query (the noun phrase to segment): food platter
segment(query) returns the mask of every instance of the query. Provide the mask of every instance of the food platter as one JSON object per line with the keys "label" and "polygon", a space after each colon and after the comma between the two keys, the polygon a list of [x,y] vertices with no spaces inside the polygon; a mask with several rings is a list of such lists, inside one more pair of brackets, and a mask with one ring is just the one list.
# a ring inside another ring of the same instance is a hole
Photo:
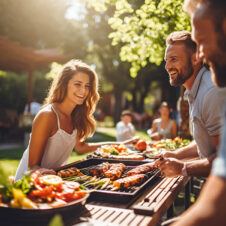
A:
{"label": "food platter", "polygon": [[179,148],[181,148],[187,146],[190,142],[190,140],[179,138],[181,137],[177,137],[173,139],[163,139],[159,141],[149,141],[139,140],[136,144],[126,145],[106,145],[101,147],[97,149],[94,153],[87,156],[88,159],[93,158],[106,159],[129,160],[142,161],[142,160],[146,161],[150,161],[153,159],[157,158],[166,151],[174,151]]}
{"label": "food platter", "polygon": [[32,209],[28,209],[16,208],[0,206],[0,213],[1,225],[8,226],[22,225],[25,226],[38,226],[42,225],[43,226],[48,225],[50,221],[56,214],[60,214],[62,217],[65,224],[66,225],[75,220],[76,216],[79,216],[80,213],[85,210],[84,205],[89,196],[89,194],[87,194],[82,198],[69,203],[64,206],[55,208]]}

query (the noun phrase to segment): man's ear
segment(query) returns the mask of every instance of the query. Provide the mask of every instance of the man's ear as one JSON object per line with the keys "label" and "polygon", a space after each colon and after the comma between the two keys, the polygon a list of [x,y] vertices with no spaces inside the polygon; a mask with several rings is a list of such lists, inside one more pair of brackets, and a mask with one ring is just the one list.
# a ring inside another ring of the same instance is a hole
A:
{"label": "man's ear", "polygon": [[197,52],[193,53],[191,57],[192,64],[195,65],[196,65],[202,62],[202,60],[199,56],[198,50]]}
{"label": "man's ear", "polygon": [[226,18],[225,16],[222,24],[222,28],[225,36],[226,36]]}

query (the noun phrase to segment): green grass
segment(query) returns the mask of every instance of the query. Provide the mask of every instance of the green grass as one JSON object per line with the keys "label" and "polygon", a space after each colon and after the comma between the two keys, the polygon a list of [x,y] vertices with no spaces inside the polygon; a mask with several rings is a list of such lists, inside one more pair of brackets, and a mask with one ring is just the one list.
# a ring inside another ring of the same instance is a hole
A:
{"label": "green grass", "polygon": [[[15,175],[17,167],[18,167],[19,163],[24,151],[25,151],[25,148],[21,147],[21,148],[10,149],[4,150],[0,150],[0,167],[3,171],[5,176],[7,177],[13,175]],[[115,141],[116,132],[115,128],[98,128],[93,137],[87,139],[87,142],[98,142],[111,141]],[[68,163],[69,163],[81,160],[81,159],[85,159],[87,154],[78,154],[74,151],[73,151],[69,159]],[[146,135],[146,131],[139,130],[136,133],[140,138],[148,140],[149,139],[147,133]]]}

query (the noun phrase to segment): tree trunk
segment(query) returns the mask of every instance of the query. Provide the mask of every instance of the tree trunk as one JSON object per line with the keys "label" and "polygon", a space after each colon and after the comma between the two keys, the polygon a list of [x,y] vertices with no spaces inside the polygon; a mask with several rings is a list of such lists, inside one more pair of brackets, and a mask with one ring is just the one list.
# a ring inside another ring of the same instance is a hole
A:
{"label": "tree trunk", "polygon": [[120,117],[122,109],[122,90],[116,89],[114,89],[115,104],[114,105],[114,116],[113,114],[114,119],[114,123],[117,123],[120,119]]}

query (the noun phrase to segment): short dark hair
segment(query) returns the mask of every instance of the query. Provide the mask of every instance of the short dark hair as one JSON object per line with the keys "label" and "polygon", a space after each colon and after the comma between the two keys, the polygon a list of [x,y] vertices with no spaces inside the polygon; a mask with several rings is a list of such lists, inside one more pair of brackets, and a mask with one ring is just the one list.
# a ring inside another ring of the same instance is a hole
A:
{"label": "short dark hair", "polygon": [[200,4],[206,7],[207,11],[208,17],[211,17],[214,24],[215,28],[217,32],[221,32],[222,30],[222,23],[224,19],[226,16],[226,1],[224,0],[185,0],[184,3],[183,7],[184,11],[188,13],[191,17],[192,16],[196,9],[199,4]]}
{"label": "short dark hair", "polygon": [[189,50],[193,53],[196,52],[196,47],[197,49],[196,43],[192,40],[191,35],[192,34],[188,31],[176,31],[174,32],[173,32],[167,37],[166,41],[166,45],[174,44],[179,43],[180,43],[184,44],[187,48]]}
{"label": "short dark hair", "polygon": [[197,7],[199,5],[197,4],[202,4],[207,6],[213,10],[218,10],[222,9],[225,10],[226,5],[226,1],[224,0],[185,0],[183,6],[184,11],[186,12],[190,15],[192,15]]}
{"label": "short dark hair", "polygon": [[165,101],[164,101],[160,104],[160,108],[165,107],[167,107],[169,110],[170,108],[169,104]]}
{"label": "short dark hair", "polygon": [[127,110],[123,110],[121,114],[121,116],[127,116],[125,115],[132,117],[132,115],[131,111]]}

